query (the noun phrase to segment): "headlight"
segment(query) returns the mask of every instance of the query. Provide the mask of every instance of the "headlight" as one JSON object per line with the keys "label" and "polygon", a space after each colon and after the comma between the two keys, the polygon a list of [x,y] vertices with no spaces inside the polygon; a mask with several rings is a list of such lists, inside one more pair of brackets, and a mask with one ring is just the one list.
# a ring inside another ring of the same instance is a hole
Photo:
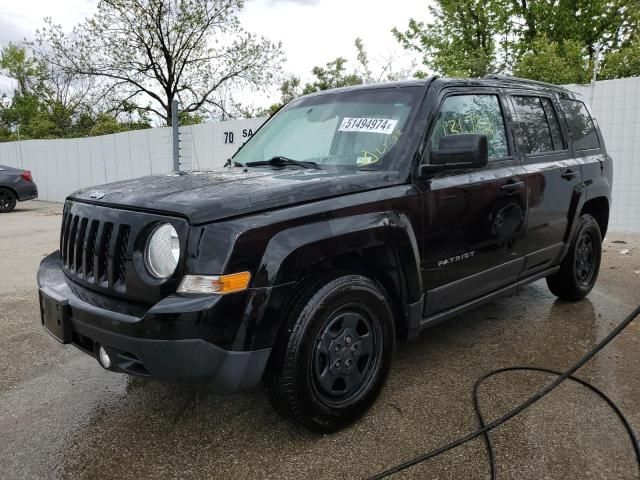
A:
{"label": "headlight", "polygon": [[180,255],[180,248],[178,234],[172,225],[165,223],[155,228],[148,240],[145,251],[145,263],[149,273],[155,277],[161,279],[165,279],[171,276],[174,272],[177,266]]}

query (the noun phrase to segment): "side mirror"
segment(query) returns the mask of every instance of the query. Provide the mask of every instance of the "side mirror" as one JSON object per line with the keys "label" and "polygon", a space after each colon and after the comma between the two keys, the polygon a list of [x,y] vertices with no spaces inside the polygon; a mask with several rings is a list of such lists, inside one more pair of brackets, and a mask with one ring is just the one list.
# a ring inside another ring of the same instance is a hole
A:
{"label": "side mirror", "polygon": [[423,176],[436,172],[447,170],[476,168],[480,168],[486,166],[488,162],[488,145],[486,135],[478,134],[456,134],[443,137],[440,141],[438,150],[432,150],[429,154],[429,163],[421,165],[421,175]]}

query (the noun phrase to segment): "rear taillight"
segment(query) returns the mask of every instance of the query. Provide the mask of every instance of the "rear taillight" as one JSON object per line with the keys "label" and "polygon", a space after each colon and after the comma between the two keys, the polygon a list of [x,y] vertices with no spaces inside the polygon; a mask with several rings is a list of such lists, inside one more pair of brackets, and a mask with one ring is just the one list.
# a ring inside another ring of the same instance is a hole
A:
{"label": "rear taillight", "polygon": [[25,180],[31,182],[33,182],[33,178],[31,172],[29,171],[24,171],[20,176]]}

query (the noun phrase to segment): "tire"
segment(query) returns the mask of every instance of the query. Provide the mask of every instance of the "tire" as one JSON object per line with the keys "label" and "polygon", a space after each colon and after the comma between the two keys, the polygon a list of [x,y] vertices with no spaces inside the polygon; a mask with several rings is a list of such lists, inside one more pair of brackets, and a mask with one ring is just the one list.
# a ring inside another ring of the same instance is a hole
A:
{"label": "tire", "polygon": [[11,190],[4,188],[0,188],[0,213],[4,213],[9,212],[15,209],[17,201],[16,195]]}
{"label": "tire", "polygon": [[282,415],[316,433],[332,433],[348,426],[364,415],[375,400],[384,384],[390,367],[395,340],[395,334],[392,310],[388,297],[383,287],[371,279],[358,275],[330,275],[317,278],[304,285],[294,300],[286,322],[273,350],[265,376],[268,397],[276,410]]}
{"label": "tire", "polygon": [[583,214],[579,219],[576,234],[562,263],[559,271],[547,278],[547,284],[551,292],[562,300],[577,301],[583,299],[589,294],[596,282],[599,271],[602,254],[602,240],[600,228],[594,217],[588,214]]}

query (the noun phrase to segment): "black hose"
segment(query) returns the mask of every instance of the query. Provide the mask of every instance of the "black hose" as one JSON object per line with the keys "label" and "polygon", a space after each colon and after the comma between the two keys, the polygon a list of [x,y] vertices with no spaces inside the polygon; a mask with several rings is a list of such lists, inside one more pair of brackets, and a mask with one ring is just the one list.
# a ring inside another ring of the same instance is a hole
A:
{"label": "black hose", "polygon": [[[612,400],[596,387],[581,379],[572,375],[583,366],[605,347],[631,323],[640,313],[640,304],[606,337],[589,351],[572,366],[563,372],[533,367],[511,367],[498,369],[484,375],[477,380],[474,387],[474,407],[480,423],[481,428],[458,439],[440,447],[371,476],[369,480],[382,479],[435,457],[460,446],[482,435],[488,451],[492,479],[496,479],[496,467],[494,449],[489,435],[490,431],[516,416],[544,397],[567,379],[574,381],[590,389],[606,401],[623,423],[633,444],[639,471],[640,471],[640,446],[632,427],[619,408]],[[489,424],[485,424],[480,408],[479,397],[479,389],[482,382],[495,375],[507,371],[537,371],[557,375],[556,379],[544,388],[513,409]]]}

